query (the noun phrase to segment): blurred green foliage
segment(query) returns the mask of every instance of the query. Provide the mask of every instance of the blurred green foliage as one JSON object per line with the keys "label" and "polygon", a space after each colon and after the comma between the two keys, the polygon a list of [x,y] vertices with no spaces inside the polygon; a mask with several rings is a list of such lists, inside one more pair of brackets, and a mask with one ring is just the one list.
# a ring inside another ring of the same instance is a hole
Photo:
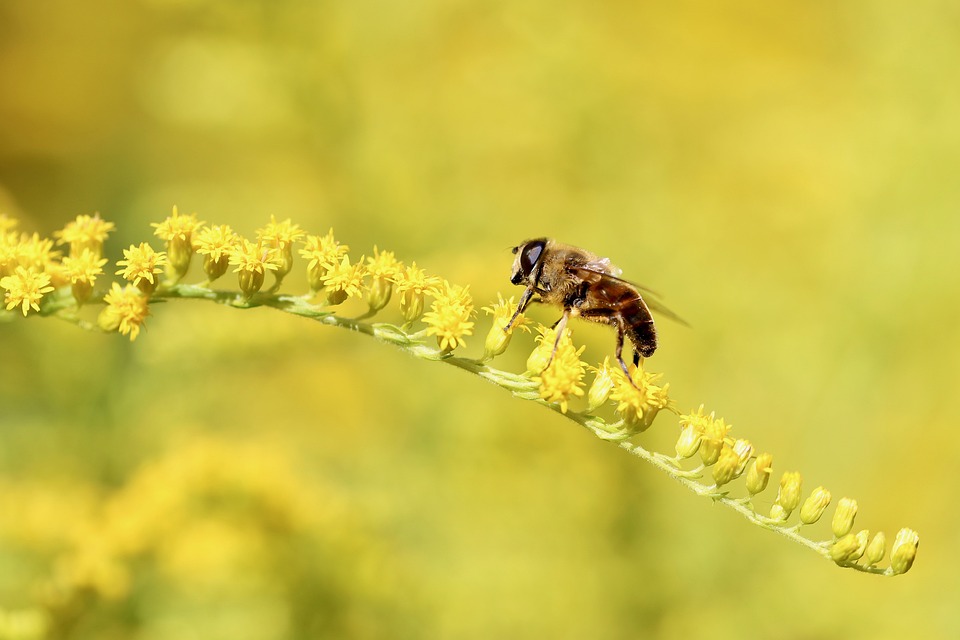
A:
{"label": "blurred green foliage", "polygon": [[[919,530],[923,545],[912,573],[892,580],[843,571],[697,500],[642,465],[535,406],[368,340],[263,310],[247,312],[183,303],[159,305],[137,343],[34,318],[0,327],[0,609],[24,612],[40,603],[58,612],[53,638],[578,637],[956,638],[960,632],[953,481],[935,455],[960,449],[953,405],[958,384],[960,288],[960,82],[960,8],[948,2],[650,3],[418,1],[374,2],[147,0],[0,3],[0,209],[21,219],[23,229],[48,234],[78,214],[98,211],[119,226],[105,253],[146,239],[173,204],[249,234],[275,213],[319,234],[332,225],[357,257],[377,244],[471,289],[479,306],[508,291],[509,247],[528,236],[550,235],[612,257],[628,277],[660,290],[695,329],[661,323],[662,347],[649,366],[663,372],[683,410],[704,402],[775,459],[776,470],[798,469],[808,482],[859,499],[863,528]],[[119,567],[72,555],[78,541],[113,540],[118,528],[141,536]],[[609,331],[577,325],[589,361],[598,361],[613,348]],[[94,577],[82,598],[64,599],[55,584],[84,569]],[[519,369],[527,353],[519,338],[504,357]],[[483,348],[479,330],[467,349]]]}

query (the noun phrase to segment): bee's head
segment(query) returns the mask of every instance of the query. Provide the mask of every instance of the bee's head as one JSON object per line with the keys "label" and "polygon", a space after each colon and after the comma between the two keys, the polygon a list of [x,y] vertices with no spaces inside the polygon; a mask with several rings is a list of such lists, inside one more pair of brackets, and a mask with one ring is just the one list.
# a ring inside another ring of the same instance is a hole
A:
{"label": "bee's head", "polygon": [[524,283],[533,284],[539,276],[543,254],[547,241],[541,238],[527,241],[511,250],[516,256],[514,260],[511,283],[517,285]]}

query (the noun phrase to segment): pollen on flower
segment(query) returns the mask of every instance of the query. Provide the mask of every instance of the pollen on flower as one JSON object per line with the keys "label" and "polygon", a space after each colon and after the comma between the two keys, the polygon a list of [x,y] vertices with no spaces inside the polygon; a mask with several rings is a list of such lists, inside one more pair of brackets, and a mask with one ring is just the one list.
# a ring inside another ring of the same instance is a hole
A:
{"label": "pollen on flower", "polygon": [[239,237],[229,225],[215,225],[202,228],[196,234],[194,238],[197,253],[204,256],[204,270],[210,281],[217,279],[225,273],[229,264],[230,251],[237,244]]}
{"label": "pollen on flower", "polygon": [[400,299],[400,309],[405,320],[411,322],[422,316],[425,302],[425,294],[439,295],[443,281],[438,276],[428,276],[424,270],[420,268],[414,262],[400,271],[394,278],[395,289]]}
{"label": "pollen on flower", "polygon": [[143,292],[149,294],[155,289],[158,282],[157,275],[163,272],[163,268],[168,262],[165,252],[156,252],[148,243],[140,243],[139,247],[131,245],[129,249],[123,249],[124,259],[117,262],[117,266],[124,267],[115,273],[130,282],[131,282]]}
{"label": "pollen on flower", "polygon": [[104,331],[118,331],[123,335],[129,335],[131,341],[136,339],[145,320],[149,314],[148,299],[137,287],[129,285],[122,287],[118,283],[113,283],[110,291],[104,297],[107,306],[100,314],[98,318],[98,324]]}
{"label": "pollen on flower", "polygon": [[32,271],[21,266],[17,266],[13,275],[6,276],[0,279],[0,287],[6,290],[5,297],[6,309],[11,310],[19,306],[25,317],[31,308],[35,311],[40,311],[39,304],[44,294],[54,290],[50,283],[50,276],[46,273]]}
{"label": "pollen on flower", "polygon": [[114,223],[103,220],[97,212],[92,215],[78,215],[75,220],[67,224],[62,230],[53,233],[60,245],[69,245],[71,256],[78,257],[84,249],[88,249],[97,256],[102,255],[102,246],[109,234],[115,227]]}
{"label": "pollen on flower", "polygon": [[318,291],[323,288],[323,278],[329,270],[338,266],[349,251],[349,246],[340,243],[335,239],[332,227],[325,236],[313,235],[307,236],[304,247],[299,250],[299,255],[308,261],[308,280],[313,291]]}
{"label": "pollen on flower", "polygon": [[558,404],[562,412],[566,413],[570,399],[584,395],[584,387],[583,378],[586,366],[579,358],[586,346],[575,348],[571,339],[569,329],[565,329],[550,363],[534,380],[539,383],[539,395],[545,401]]}
{"label": "pollen on flower", "polygon": [[363,257],[355,264],[351,265],[348,256],[344,256],[340,263],[329,270],[323,278],[323,283],[327,290],[329,304],[338,304],[350,297],[360,297],[364,290],[364,279],[366,275]]}
{"label": "pollen on flower", "polygon": [[426,334],[436,336],[438,345],[442,351],[449,351],[465,344],[464,336],[472,335],[472,329],[475,323],[470,320],[473,313],[473,302],[467,287],[452,285],[448,281],[443,281],[443,285],[438,292],[429,312],[423,315],[423,320],[427,325]]}
{"label": "pollen on flower", "polygon": [[621,370],[614,370],[615,382],[615,387],[610,396],[617,404],[616,411],[623,419],[628,428],[641,431],[649,427],[660,410],[673,407],[669,397],[669,383],[662,386],[656,384],[662,379],[662,374],[649,373],[640,368],[635,368],[629,381]]}

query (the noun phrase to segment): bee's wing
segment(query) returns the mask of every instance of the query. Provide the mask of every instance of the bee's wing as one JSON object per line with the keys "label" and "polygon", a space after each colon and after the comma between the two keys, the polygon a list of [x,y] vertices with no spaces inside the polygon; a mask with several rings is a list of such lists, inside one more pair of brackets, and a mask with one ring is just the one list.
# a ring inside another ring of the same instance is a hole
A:
{"label": "bee's wing", "polygon": [[[597,269],[596,265],[602,261],[595,261],[584,266],[572,267],[571,271],[588,282],[600,282],[606,279],[626,284],[647,294],[643,299],[648,308],[663,316],[688,327],[691,325],[656,299],[660,295],[649,288],[618,277],[620,270],[615,268],[617,275],[602,269]],[[602,259],[606,266],[611,267],[607,259]]]}

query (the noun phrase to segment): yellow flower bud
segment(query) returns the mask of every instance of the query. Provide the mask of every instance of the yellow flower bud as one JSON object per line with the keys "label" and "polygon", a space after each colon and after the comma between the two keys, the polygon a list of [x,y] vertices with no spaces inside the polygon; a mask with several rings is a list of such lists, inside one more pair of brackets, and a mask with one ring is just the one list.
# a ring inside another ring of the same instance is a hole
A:
{"label": "yellow flower bud", "polygon": [[213,281],[224,275],[228,269],[229,263],[229,259],[228,255],[224,254],[218,256],[211,254],[205,254],[204,257],[203,267],[204,271],[207,276],[209,281]]}
{"label": "yellow flower bud", "polygon": [[768,453],[764,453],[757,457],[747,473],[746,482],[747,489],[751,495],[755,495],[763,491],[766,487],[772,471],[772,455]]}
{"label": "yellow flower bud", "polygon": [[865,553],[865,558],[868,565],[874,565],[884,558],[886,547],[885,534],[882,532],[878,532],[867,546]]}
{"label": "yellow flower bud", "polygon": [[677,457],[685,459],[691,457],[697,453],[701,443],[702,435],[694,425],[687,425],[682,430],[676,445]]}
{"label": "yellow flower bud", "polygon": [[858,552],[860,548],[860,544],[856,535],[852,534],[846,534],[833,543],[830,553],[834,562],[841,566],[855,562],[860,556]]}
{"label": "yellow flower bud", "polygon": [[919,536],[915,531],[907,528],[902,528],[897,534],[894,541],[891,553],[891,567],[895,574],[902,574],[908,571],[911,567],[915,559],[919,543]]}
{"label": "yellow flower bud", "polygon": [[799,506],[801,494],[802,482],[802,478],[799,472],[785,472],[781,478],[779,492],[776,501],[783,509],[788,516]]}
{"label": "yellow flower bud", "polygon": [[392,283],[387,277],[373,277],[367,296],[367,303],[372,311],[378,311],[385,307],[390,301],[392,293]]}
{"label": "yellow flower bud", "polygon": [[400,296],[400,309],[405,321],[412,322],[418,319],[423,313],[425,301],[425,297],[423,293],[411,289],[402,292]]}
{"label": "yellow flower bud", "polygon": [[803,524],[812,524],[818,521],[829,504],[831,500],[831,493],[821,486],[813,490],[811,494],[806,500],[800,510],[800,519]]}
{"label": "yellow flower bud", "polygon": [[588,410],[593,411],[603,405],[608,401],[615,386],[615,382],[607,363],[607,358],[597,371],[593,382],[588,392]]}
{"label": "yellow flower bud", "polygon": [[735,478],[737,468],[739,464],[739,457],[730,446],[723,446],[718,457],[717,461],[712,470],[712,474],[717,487],[719,487],[729,482]]}
{"label": "yellow flower bud", "polygon": [[838,538],[845,536],[852,530],[858,507],[856,500],[844,497],[838,503],[832,521],[832,530],[834,535]]}
{"label": "yellow flower bud", "polygon": [[771,507],[769,518],[773,520],[780,521],[784,521],[788,518],[790,514],[778,503],[774,503]]}
{"label": "yellow flower bud", "polygon": [[737,478],[741,476],[753,452],[753,447],[748,440],[739,439],[734,442],[732,449],[738,458],[738,463],[734,477]]}
{"label": "yellow flower bud", "polygon": [[264,281],[264,272],[255,270],[243,270],[238,272],[238,284],[245,297],[249,298],[260,290]]}

